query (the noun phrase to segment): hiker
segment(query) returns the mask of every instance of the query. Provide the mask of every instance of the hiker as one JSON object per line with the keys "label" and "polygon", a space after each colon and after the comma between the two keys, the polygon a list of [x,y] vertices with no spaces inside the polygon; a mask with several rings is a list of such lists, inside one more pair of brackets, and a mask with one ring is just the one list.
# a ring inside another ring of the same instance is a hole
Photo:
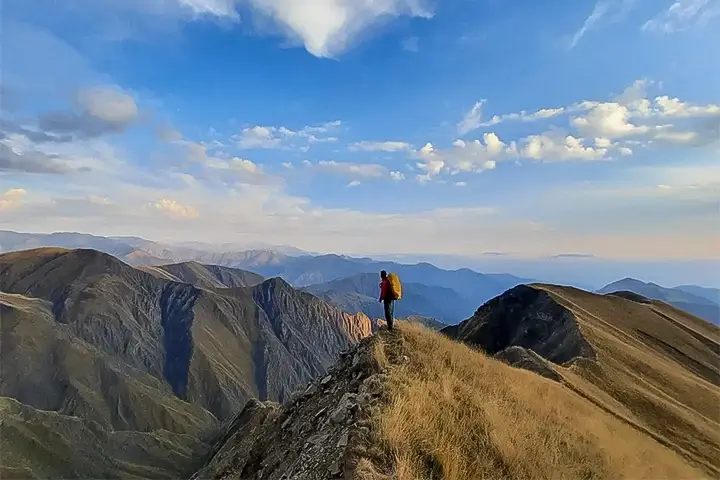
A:
{"label": "hiker", "polygon": [[385,318],[389,330],[393,329],[394,304],[395,300],[393,293],[391,284],[386,271],[382,270],[380,273],[381,280],[380,287],[380,296],[379,301],[384,304],[384,310]]}

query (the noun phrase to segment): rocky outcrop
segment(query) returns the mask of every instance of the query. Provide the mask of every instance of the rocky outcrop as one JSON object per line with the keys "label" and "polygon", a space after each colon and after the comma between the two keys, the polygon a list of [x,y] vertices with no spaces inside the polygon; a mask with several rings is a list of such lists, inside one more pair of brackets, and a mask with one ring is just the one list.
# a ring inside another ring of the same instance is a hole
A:
{"label": "rocky outcrop", "polygon": [[304,389],[297,392],[284,407],[268,402],[250,401],[245,408],[227,427],[206,460],[206,465],[193,475],[192,480],[213,479],[314,480],[349,477],[362,453],[370,431],[370,412],[381,400],[385,392],[386,377],[372,358],[371,352],[374,339],[368,339],[341,355],[341,359],[326,375],[315,380]]}
{"label": "rocky outcrop", "polygon": [[512,346],[494,355],[495,358],[504,362],[513,367],[527,370],[556,381],[562,381],[562,376],[557,373],[548,362],[533,351],[517,346]]}
{"label": "rocky outcrop", "polygon": [[520,285],[491,300],[478,309],[472,317],[458,325],[447,327],[441,331],[452,338],[481,348],[490,355],[494,355],[511,346],[518,346],[533,351],[542,357],[556,364],[564,364],[580,357],[594,359],[595,351],[588,341],[584,338],[573,313],[553,299],[549,293],[536,286]]}

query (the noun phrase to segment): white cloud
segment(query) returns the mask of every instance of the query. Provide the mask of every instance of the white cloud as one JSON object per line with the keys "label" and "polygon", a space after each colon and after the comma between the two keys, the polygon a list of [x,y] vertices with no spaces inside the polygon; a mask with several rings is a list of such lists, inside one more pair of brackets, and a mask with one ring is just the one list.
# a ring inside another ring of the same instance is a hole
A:
{"label": "white cloud", "polygon": [[565,139],[545,134],[529,136],[521,152],[521,156],[535,160],[547,160],[551,161],[572,160],[598,160],[604,158],[607,153],[607,148],[596,148],[583,145],[581,140],[570,135],[563,138]]}
{"label": "white cloud", "polygon": [[660,96],[654,99],[654,112],[658,115],[666,117],[683,118],[714,116],[720,116],[720,105],[711,104],[707,105],[694,105],[683,102],[676,98],[671,98],[667,96]]}
{"label": "white cloud", "polygon": [[638,126],[629,122],[629,111],[626,106],[610,102],[608,103],[601,103],[592,108],[585,116],[580,116],[576,117],[571,120],[571,125],[578,129],[581,134],[592,137],[604,137],[610,139],[641,135],[649,132],[649,127],[645,126]]}
{"label": "white cloud", "polygon": [[[256,126],[244,128],[239,134],[233,137],[233,139],[241,149],[281,149],[300,148],[307,147],[309,144],[321,142],[334,142],[338,140],[337,137],[325,135],[330,132],[339,128],[341,124],[340,120],[312,126],[306,126],[299,130],[295,131],[286,127],[264,126]],[[302,145],[295,143],[299,141]]]}
{"label": "white cloud", "polygon": [[[549,161],[548,155],[554,152],[559,154],[559,159],[598,159],[618,153],[621,157],[633,154],[632,146],[696,146],[710,144],[720,140],[720,104],[693,104],[665,94],[651,98],[648,94],[648,88],[661,88],[661,84],[645,79],[636,81],[611,101],[584,100],[565,106],[497,115],[484,122],[480,121],[480,103],[461,123],[467,128],[477,128],[497,125],[503,122],[514,120],[529,122],[538,122],[567,115],[569,119],[567,127],[553,128],[554,134],[538,133],[516,141],[521,147],[521,156],[531,153]],[[572,139],[568,145],[566,136]]]}
{"label": "white cloud", "polygon": [[355,187],[361,185],[361,182],[356,180],[354,181],[352,181],[347,184],[347,187]]}
{"label": "white cloud", "polygon": [[238,145],[242,148],[250,149],[257,148],[278,148],[283,140],[279,135],[278,131],[275,127],[253,126],[242,130],[237,140]]}
{"label": "white cloud", "polygon": [[720,16],[720,0],[679,0],[669,5],[671,6],[643,24],[642,31],[653,31],[663,33],[671,33],[683,30],[697,26],[704,26],[713,18]]}
{"label": "white cloud", "polygon": [[457,124],[457,131],[461,136],[475,130],[481,126],[482,110],[483,106],[486,101],[485,99],[475,103],[469,112],[464,117],[462,121]]}
{"label": "white cloud", "polygon": [[406,177],[405,176],[402,172],[398,171],[391,171],[390,174],[391,179],[395,180],[396,181],[400,181],[405,180]]}
{"label": "white cloud", "polygon": [[379,151],[390,152],[407,151],[413,149],[412,145],[405,142],[397,141],[389,141],[379,142],[364,141],[351,144],[348,148],[352,151]]}
{"label": "white cloud", "polygon": [[381,178],[389,175],[388,167],[378,164],[365,164],[345,162],[327,161],[321,161],[314,164],[308,161],[304,162],[307,167],[320,171],[348,177],[373,178]]}
{"label": "white cloud", "polygon": [[272,19],[280,29],[289,39],[298,41],[303,44],[308,52],[319,57],[333,57],[342,53],[353,44],[369,33],[371,27],[384,20],[402,16],[425,18],[432,18],[432,12],[424,6],[423,0],[387,0],[379,1],[357,0],[308,0],[301,2],[294,0],[247,0],[256,15]]}
{"label": "white cloud", "polygon": [[481,127],[491,127],[510,120],[516,121],[531,122],[549,119],[567,113],[572,110],[563,107],[556,108],[543,108],[533,112],[528,112],[524,110],[518,113],[511,113],[500,115],[494,115],[487,121],[481,121],[480,111],[476,111],[474,115],[472,111],[465,118],[461,124],[467,121],[466,127],[472,127],[471,130],[475,130]]}
{"label": "white cloud", "polygon": [[21,188],[10,188],[0,195],[0,212],[14,210],[20,207],[22,204],[23,197],[27,194],[26,190]]}
{"label": "white cloud", "polygon": [[467,182],[461,181],[455,183],[455,186],[459,187],[463,187],[467,186]]}
{"label": "white cloud", "polygon": [[480,172],[495,169],[498,160],[517,156],[517,148],[514,142],[507,144],[499,139],[495,133],[485,133],[482,141],[478,140],[468,141],[458,140],[453,143],[453,148],[446,150],[436,150],[432,143],[427,144],[415,154],[421,161],[417,163],[417,167],[425,172],[424,176],[418,179],[423,183],[447,169],[450,173],[467,172]]}
{"label": "white cloud", "polygon": [[252,21],[242,22],[248,26],[254,26],[262,33],[279,33],[292,42],[304,46],[307,51],[316,57],[335,57],[373,33],[373,27],[398,17],[432,18],[433,14],[425,5],[425,0],[307,0],[300,2],[293,0],[175,0],[196,16],[212,16],[229,19],[236,22],[240,19],[238,7],[252,14]]}
{"label": "white cloud", "polygon": [[164,198],[149,204],[151,208],[173,219],[180,220],[195,219],[199,218],[199,213],[195,208],[181,204],[175,200]]}
{"label": "white cloud", "polygon": [[410,37],[408,38],[403,40],[402,43],[402,49],[406,51],[413,52],[418,52],[419,50],[419,38],[417,37]]}

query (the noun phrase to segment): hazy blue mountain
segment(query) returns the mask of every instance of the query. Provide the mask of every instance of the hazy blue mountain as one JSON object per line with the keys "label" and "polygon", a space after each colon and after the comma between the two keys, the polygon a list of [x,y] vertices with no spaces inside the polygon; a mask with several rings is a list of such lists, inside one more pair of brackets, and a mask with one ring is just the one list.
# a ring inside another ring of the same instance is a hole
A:
{"label": "hazy blue mountain", "polygon": [[475,305],[480,304],[519,284],[527,283],[529,280],[505,274],[487,275],[467,269],[451,270],[444,270],[427,263],[420,263],[413,265],[407,265],[390,262],[380,262],[369,259],[358,259],[336,255],[324,255],[320,256],[287,257],[271,265],[263,265],[256,263],[252,265],[241,263],[232,266],[256,272],[266,277],[280,276],[296,287],[305,287],[325,283],[363,273],[368,273],[378,275],[381,270],[398,273],[404,284],[411,283],[421,284],[430,287],[443,287],[451,289]]}
{"label": "hazy blue mountain", "polygon": [[[682,288],[679,287],[671,288],[661,286],[654,283],[646,282],[631,278],[626,278],[607,285],[598,291],[598,293],[631,292],[638,294],[650,299],[663,301],[705,320],[716,324],[720,323],[720,305],[707,298],[695,294],[687,291],[688,287]],[[706,290],[714,290],[690,286],[690,290],[702,291],[709,294]]]}
{"label": "hazy blue mountain", "polygon": [[697,297],[701,297],[711,301],[716,304],[720,304],[720,289],[716,288],[703,287],[694,285],[681,285],[674,288],[691,294]]}
{"label": "hazy blue mountain", "polygon": [[[403,282],[403,299],[396,303],[395,315],[399,318],[405,318],[413,315],[432,318],[447,324],[454,324],[467,318],[477,309],[477,302],[461,295],[451,288]],[[362,273],[324,283],[308,286],[303,289],[325,300],[337,305],[349,313],[363,313],[372,318],[383,318],[383,306],[379,302],[379,277],[377,273]]]}
{"label": "hazy blue mountain", "polygon": [[444,270],[426,262],[410,265],[387,261],[376,261],[369,258],[357,258],[341,255],[309,255],[293,256],[271,250],[225,251],[200,249],[204,244],[169,245],[150,241],[135,237],[120,237],[108,238],[73,233],[39,234],[20,234],[13,232],[0,232],[0,252],[47,246],[70,248],[89,248],[108,253],[134,266],[152,266],[193,261],[201,264],[237,268],[254,272],[266,278],[280,277],[295,287],[302,287],[324,283],[362,273],[378,274],[380,270],[396,272],[404,283],[415,283],[433,287],[443,287],[451,289],[465,299],[457,311],[464,311],[465,301],[477,306],[521,283],[527,283],[531,280],[504,274],[484,274],[465,268],[454,270]]}

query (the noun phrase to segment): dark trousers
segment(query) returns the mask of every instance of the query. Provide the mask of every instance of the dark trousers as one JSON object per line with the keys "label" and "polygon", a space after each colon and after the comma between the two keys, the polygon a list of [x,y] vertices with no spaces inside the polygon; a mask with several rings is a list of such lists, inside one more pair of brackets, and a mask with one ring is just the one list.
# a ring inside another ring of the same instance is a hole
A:
{"label": "dark trousers", "polygon": [[389,329],[393,329],[393,321],[394,309],[395,301],[391,299],[383,299],[385,318]]}

